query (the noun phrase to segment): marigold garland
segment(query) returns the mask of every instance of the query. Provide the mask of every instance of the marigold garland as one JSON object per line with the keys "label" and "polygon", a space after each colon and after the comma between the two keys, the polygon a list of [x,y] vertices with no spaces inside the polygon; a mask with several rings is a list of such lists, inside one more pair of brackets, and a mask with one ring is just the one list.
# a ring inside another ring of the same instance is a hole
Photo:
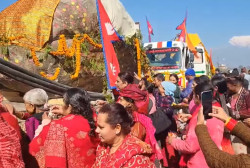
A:
{"label": "marigold garland", "polygon": [[36,55],[35,49],[34,48],[30,48],[31,52],[31,54],[33,61],[36,66],[40,66],[40,63]]}
{"label": "marigold garland", "polygon": [[84,34],[82,40],[81,38],[81,42],[84,42],[85,39],[93,46],[97,48],[102,48],[102,44],[95,43],[92,38],[91,38],[86,34]]}
{"label": "marigold garland", "polygon": [[59,75],[60,71],[60,67],[58,67],[58,69],[57,67],[53,76],[48,76],[45,72],[41,71],[40,74],[42,76],[45,78],[46,78],[53,81],[57,79]]}
{"label": "marigold garland", "polygon": [[15,37],[10,37],[7,39],[11,42],[9,43],[12,43],[12,41],[18,40],[22,38],[24,38],[24,36],[17,36]]}
{"label": "marigold garland", "polygon": [[75,72],[72,76],[71,74],[71,79],[75,79],[78,78],[81,67],[81,50],[80,46],[81,42],[79,41],[77,41],[76,46],[76,65]]}
{"label": "marigold garland", "polygon": [[65,54],[65,51],[67,48],[66,40],[65,35],[64,36],[63,34],[59,36],[58,44],[58,48],[57,51],[51,51],[50,53],[53,55],[57,56],[61,56]]}
{"label": "marigold garland", "polygon": [[[76,45],[81,35],[80,34],[76,34],[73,39],[72,45],[69,49],[67,46],[65,35],[60,35],[58,42],[58,47],[57,51],[53,51],[49,53],[56,56],[62,56],[64,55],[68,57],[73,57],[76,52]],[[85,39],[93,46],[96,48],[102,48],[102,44],[95,43],[92,38],[90,38],[87,34],[83,34],[82,40],[81,38],[80,41],[81,43],[85,41]]]}
{"label": "marigold garland", "polygon": [[67,46],[65,35],[60,35],[58,43],[58,47],[57,51],[53,51],[49,53],[56,56],[61,56],[65,55],[67,57],[73,57],[75,54],[76,58],[76,65],[75,72],[72,76],[71,74],[71,79],[73,79],[78,78],[81,67],[81,43],[82,43],[86,40],[93,46],[96,48],[102,48],[102,44],[95,43],[92,38],[87,35],[88,34],[83,34],[83,37],[80,39],[79,39],[81,35],[80,34],[76,34],[73,39],[72,45],[69,49]]}
{"label": "marigold garland", "polygon": [[135,45],[137,52],[137,59],[138,73],[139,78],[141,78],[141,52],[139,40],[136,38],[135,41]]}

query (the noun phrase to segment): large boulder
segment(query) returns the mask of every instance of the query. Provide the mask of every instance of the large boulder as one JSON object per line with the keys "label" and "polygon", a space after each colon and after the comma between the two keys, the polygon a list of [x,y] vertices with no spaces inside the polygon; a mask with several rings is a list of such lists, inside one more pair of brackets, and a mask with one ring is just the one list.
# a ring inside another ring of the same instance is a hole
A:
{"label": "large boulder", "polygon": [[[97,49],[85,42],[81,46],[82,53],[81,56],[81,69],[78,79],[72,80],[69,76],[74,73],[75,67],[75,59],[62,56],[54,56],[49,53],[51,51],[56,51],[58,46],[58,39],[61,34],[65,35],[68,47],[72,45],[72,39],[75,34],[88,34],[96,43],[101,43],[96,7],[95,0],[62,0],[58,1],[36,0],[20,0],[0,13],[0,22],[5,24],[0,24],[1,35],[0,39],[8,39],[0,45],[0,57],[36,74],[40,74],[41,70],[45,72],[49,75],[52,75],[57,67],[61,67],[61,71],[56,81],[60,83],[75,87],[81,87],[89,91],[101,92],[105,86],[106,79],[102,49]],[[130,37],[135,34],[135,24],[120,2],[119,0],[102,0],[104,6],[114,26],[122,35]],[[136,72],[136,51],[134,45],[129,45],[124,42],[119,42],[114,44],[120,65],[121,71],[127,71]],[[30,86],[24,85],[2,75],[0,77],[2,86],[22,93],[30,89]],[[36,49],[36,55],[42,65],[36,66],[33,62],[30,50],[31,46]],[[49,5],[54,10],[44,8]],[[17,38],[11,41],[9,37]],[[29,16],[31,20],[27,20],[27,16]],[[36,32],[30,30],[40,30]],[[15,24],[20,26],[18,29]],[[25,11],[22,13],[19,11]]]}

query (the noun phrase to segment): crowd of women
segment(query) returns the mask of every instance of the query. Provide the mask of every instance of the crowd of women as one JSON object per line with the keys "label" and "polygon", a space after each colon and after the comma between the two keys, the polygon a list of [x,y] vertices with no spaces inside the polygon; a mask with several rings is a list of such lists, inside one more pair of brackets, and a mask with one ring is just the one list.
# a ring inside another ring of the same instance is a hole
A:
{"label": "crowd of women", "polygon": [[[119,73],[116,83],[118,93],[115,97],[115,103],[109,103],[104,100],[91,101],[87,92],[79,88],[72,88],[67,90],[63,97],[63,105],[47,105],[49,97],[44,90],[36,88],[29,91],[23,96],[26,112],[17,111],[12,105],[2,103],[2,95],[0,98],[0,167],[7,168],[84,168],[104,168],[109,167],[118,168],[125,167],[136,168],[173,167],[204,168],[208,167],[215,168],[231,167],[236,168],[250,168],[250,133],[250,91],[244,87],[242,75],[233,73],[225,75],[217,74],[210,79],[206,76],[195,77],[195,70],[187,69],[185,75],[187,83],[185,88],[180,87],[178,76],[172,73],[166,81],[164,74],[156,74],[150,83],[146,77],[141,79],[126,72]],[[209,118],[203,116],[202,96],[203,92],[212,92],[212,109],[209,113]],[[25,120],[25,124],[20,127],[17,120]]]}

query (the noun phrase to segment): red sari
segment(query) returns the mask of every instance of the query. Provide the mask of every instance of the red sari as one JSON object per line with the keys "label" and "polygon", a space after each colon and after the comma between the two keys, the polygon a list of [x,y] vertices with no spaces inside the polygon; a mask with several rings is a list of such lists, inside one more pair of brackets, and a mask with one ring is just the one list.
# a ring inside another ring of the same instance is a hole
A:
{"label": "red sari", "polygon": [[[10,120],[7,122],[2,115],[3,113],[2,111],[3,109],[1,105],[0,110],[0,167],[3,168],[24,168],[24,163],[22,159],[21,148],[20,142],[20,138],[18,134],[16,129],[11,126],[8,122],[16,121],[9,113],[5,113],[4,116]],[[11,124],[15,124],[14,122]]]}
{"label": "red sari", "polygon": [[31,141],[30,146],[30,153],[35,156],[39,164],[40,168],[50,167],[57,168],[90,168],[93,164],[95,160],[96,154],[96,148],[98,142],[96,138],[91,138],[88,134],[90,128],[88,122],[83,116],[70,114],[58,120],[52,121],[49,125],[45,126],[40,134]]}
{"label": "red sari", "polygon": [[110,167],[115,168],[137,168],[141,167],[146,168],[155,168],[155,164],[151,162],[149,157],[150,157],[152,151],[149,145],[135,137],[130,135],[127,135],[122,144],[115,153],[111,154],[109,154],[110,152],[110,148],[104,145],[100,144],[97,149],[97,156],[96,161],[92,168],[106,168]]}

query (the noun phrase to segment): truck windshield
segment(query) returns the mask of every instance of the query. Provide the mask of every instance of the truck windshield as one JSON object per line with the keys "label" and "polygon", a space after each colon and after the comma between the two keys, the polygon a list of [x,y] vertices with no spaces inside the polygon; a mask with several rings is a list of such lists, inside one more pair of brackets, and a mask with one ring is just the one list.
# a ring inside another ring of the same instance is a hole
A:
{"label": "truck windshield", "polygon": [[150,61],[150,66],[163,66],[172,67],[172,66],[176,67],[176,66],[180,67],[180,61],[181,53],[180,48],[175,47],[173,48],[159,49],[155,49],[149,50],[146,52],[148,57]]}

